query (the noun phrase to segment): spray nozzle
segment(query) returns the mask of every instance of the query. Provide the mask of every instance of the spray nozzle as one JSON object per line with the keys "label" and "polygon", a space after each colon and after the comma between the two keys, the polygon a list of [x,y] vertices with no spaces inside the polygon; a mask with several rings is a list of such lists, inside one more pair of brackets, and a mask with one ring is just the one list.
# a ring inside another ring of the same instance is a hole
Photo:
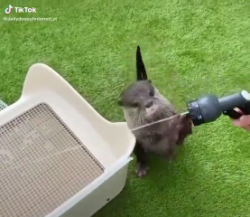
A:
{"label": "spray nozzle", "polygon": [[197,126],[206,123],[213,122],[223,114],[228,116],[234,119],[238,119],[242,114],[241,114],[234,110],[234,108],[238,107],[245,114],[250,114],[250,96],[248,92],[244,90],[240,92],[232,95],[230,95],[220,98],[212,94],[204,97],[201,97],[195,100],[192,100],[187,103],[188,111],[189,114],[193,122],[194,126]]}

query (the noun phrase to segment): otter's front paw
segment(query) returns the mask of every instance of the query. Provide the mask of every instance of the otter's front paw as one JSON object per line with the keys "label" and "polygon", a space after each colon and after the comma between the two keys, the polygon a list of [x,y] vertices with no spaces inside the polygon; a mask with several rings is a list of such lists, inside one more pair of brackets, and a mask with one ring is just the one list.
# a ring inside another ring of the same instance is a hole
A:
{"label": "otter's front paw", "polygon": [[136,172],[139,177],[143,177],[143,176],[147,175],[147,170],[148,172],[149,168],[148,166],[144,164],[139,163],[137,164],[137,168]]}

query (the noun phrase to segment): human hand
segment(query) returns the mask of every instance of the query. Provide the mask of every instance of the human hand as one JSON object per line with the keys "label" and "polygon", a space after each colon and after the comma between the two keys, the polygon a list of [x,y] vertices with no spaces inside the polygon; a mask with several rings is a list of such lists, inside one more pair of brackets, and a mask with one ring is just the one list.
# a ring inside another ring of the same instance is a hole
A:
{"label": "human hand", "polygon": [[238,112],[243,114],[239,119],[233,120],[231,121],[233,121],[233,125],[244,129],[248,131],[250,131],[250,115],[244,115],[243,112],[238,109],[234,109]]}

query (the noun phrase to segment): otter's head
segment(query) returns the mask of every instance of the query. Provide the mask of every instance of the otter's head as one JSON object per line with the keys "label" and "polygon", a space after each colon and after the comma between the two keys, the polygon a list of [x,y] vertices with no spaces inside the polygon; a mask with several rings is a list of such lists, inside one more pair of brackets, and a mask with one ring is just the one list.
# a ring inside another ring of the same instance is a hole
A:
{"label": "otter's head", "polygon": [[148,79],[145,67],[142,58],[139,45],[136,53],[136,67],[137,81],[128,86],[122,93],[120,98],[119,105],[123,107],[125,117],[127,122],[136,122],[139,124],[158,119],[161,115],[163,110],[167,107],[172,108],[172,104],[159,93],[158,89],[153,86],[151,81]]}
{"label": "otter's head", "polygon": [[155,88],[154,88],[149,80],[141,80],[143,81],[139,81],[132,84],[123,91],[121,95],[120,105],[123,106],[124,110],[130,115],[134,115],[145,119],[151,119],[155,116],[157,111],[158,111],[161,104],[161,102],[155,92]]}

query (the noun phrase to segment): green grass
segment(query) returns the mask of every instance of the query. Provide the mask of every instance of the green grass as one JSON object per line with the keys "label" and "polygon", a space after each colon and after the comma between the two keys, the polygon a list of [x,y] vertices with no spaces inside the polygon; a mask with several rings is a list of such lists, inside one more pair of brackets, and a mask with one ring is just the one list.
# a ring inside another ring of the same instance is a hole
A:
{"label": "green grass", "polygon": [[[73,1],[58,0],[28,1],[13,1],[2,0],[0,4],[1,11],[0,30],[0,76],[1,80],[0,91],[1,98],[9,104],[18,99],[27,70],[33,63],[42,62],[54,68],[78,90],[103,116],[112,121],[123,121],[122,111],[116,104],[121,89],[135,79],[135,51],[138,43],[141,47],[143,56],[150,78],[163,94],[171,100],[181,111],[185,110],[185,101],[207,93],[214,93],[219,96],[250,88],[250,0],[244,0],[196,0],[168,1],[164,0],[144,1],[77,0]],[[194,134],[188,139],[172,169],[168,169],[166,162],[156,158],[153,159],[149,175],[144,179],[139,179],[134,175],[135,161],[131,163],[126,187],[122,193],[99,212],[94,217],[185,217],[250,217],[250,138],[249,133],[234,127],[226,117],[222,117],[216,122],[195,128]],[[28,6],[37,8],[37,14],[21,16],[57,17],[57,22],[3,22],[4,10],[9,4],[16,6]]]}

